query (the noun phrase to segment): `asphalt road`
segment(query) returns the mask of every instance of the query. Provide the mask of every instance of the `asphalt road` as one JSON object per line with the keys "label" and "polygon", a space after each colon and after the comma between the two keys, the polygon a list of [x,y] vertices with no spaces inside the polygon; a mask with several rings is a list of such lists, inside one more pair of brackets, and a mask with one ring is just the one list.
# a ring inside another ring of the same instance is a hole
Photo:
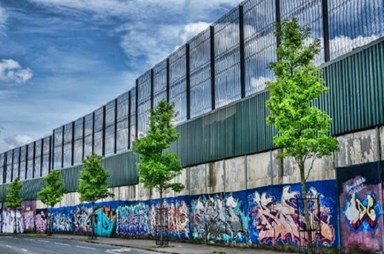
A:
{"label": "asphalt road", "polygon": [[114,254],[122,253],[131,254],[145,254],[154,253],[148,251],[140,250],[129,248],[124,248],[112,246],[97,244],[75,241],[71,240],[67,240],[44,238],[45,239],[30,237],[22,237],[4,236],[0,236],[0,253],[3,254],[107,254],[105,253]]}

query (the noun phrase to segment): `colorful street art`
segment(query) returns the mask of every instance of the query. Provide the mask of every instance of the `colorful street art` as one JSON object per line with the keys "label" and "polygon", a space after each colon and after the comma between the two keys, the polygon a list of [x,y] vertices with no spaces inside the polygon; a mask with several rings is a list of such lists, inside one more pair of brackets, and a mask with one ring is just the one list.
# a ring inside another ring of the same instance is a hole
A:
{"label": "colorful street art", "polygon": [[226,243],[235,242],[239,243],[248,241],[248,217],[244,211],[243,203],[240,198],[236,198],[231,194],[224,195],[217,194],[213,195],[203,195],[191,201],[191,223],[192,239],[202,239],[207,241],[222,242]]}
{"label": "colorful street art", "polygon": [[[281,186],[281,193],[275,191],[279,189],[278,186],[274,186],[274,190],[260,192],[255,190],[254,194],[249,196],[249,209],[254,231],[252,233],[252,242],[266,244],[291,243],[295,245],[304,244],[307,240],[304,234],[299,234],[305,228],[304,217],[299,208],[298,198],[300,197],[300,190],[298,185]],[[326,246],[332,246],[335,241],[335,227],[331,220],[337,219],[332,212],[333,202],[325,197],[316,190],[320,187],[316,187],[312,186],[308,188],[308,195],[312,197],[319,197],[320,206],[312,205],[309,211],[312,225],[319,225],[319,232],[313,236],[317,243]],[[322,189],[327,186],[323,185]]]}
{"label": "colorful street art", "polygon": [[73,224],[72,222],[74,221],[70,208],[66,207],[61,207],[63,208],[52,209],[48,209],[49,213],[51,213],[52,221],[52,231],[55,233],[76,233],[73,229]]}
{"label": "colorful street art", "polygon": [[73,217],[73,222],[74,232],[79,234],[83,233],[87,233],[89,231],[90,221],[90,216],[92,212],[92,208],[83,205],[75,207],[71,211],[71,213]]}
{"label": "colorful street art", "polygon": [[117,234],[124,236],[142,236],[150,234],[149,205],[143,202],[138,202],[138,203],[130,205],[119,207],[117,210]]}
{"label": "colorful street art", "polygon": [[46,225],[47,221],[48,213],[47,209],[38,209],[36,210],[35,223],[35,227],[36,233],[45,233],[46,231]]}
{"label": "colorful street art", "polygon": [[381,202],[383,199],[382,173],[381,163],[368,163],[363,165],[359,165],[337,169],[338,189],[339,193],[341,241],[342,247],[347,250],[357,246],[361,249],[366,250],[382,250],[383,246],[383,237],[384,232],[383,223],[383,208]]}
{"label": "colorful street art", "polygon": [[24,232],[28,233],[29,232],[34,232],[35,230],[35,220],[36,202],[34,201],[25,201],[22,206],[23,208],[21,212],[22,218],[23,220]]}
{"label": "colorful street art", "polygon": [[[2,211],[2,232],[7,233],[13,233],[15,229],[15,215],[14,211],[7,208],[4,208]],[[23,233],[24,231],[24,223],[21,212],[20,211],[16,211],[16,232],[19,233]]]}
{"label": "colorful street art", "polygon": [[[245,245],[291,243],[295,244],[307,240],[300,236],[300,229],[304,228],[303,216],[299,211],[300,184],[291,185],[277,185],[237,192],[206,195],[187,196],[164,199],[167,221],[167,236],[171,239],[189,239],[205,241],[212,243],[239,244]],[[95,204],[94,215],[94,232],[99,236],[152,237],[156,232],[156,216],[159,206],[159,200],[150,200],[146,201],[116,201],[99,203]],[[21,213],[17,214],[19,222],[18,226],[20,233],[26,230],[42,233],[46,231],[46,224],[48,211],[52,214],[53,233],[89,234],[90,224],[92,213],[91,204],[82,204],[75,206],[45,209],[37,209],[31,204],[25,205]],[[338,242],[336,230],[337,226],[336,181],[330,180],[309,183],[308,188],[310,195],[319,197],[319,206],[312,206],[311,218],[320,228],[319,233],[315,235],[316,242],[324,246],[336,246]],[[360,211],[358,220],[352,205],[346,206],[345,213],[350,224],[350,229],[360,230],[368,225],[372,230],[376,230],[379,226],[377,219],[380,214],[377,197],[373,191],[366,193],[357,193],[347,199]],[[13,213],[4,207],[3,212],[3,232],[13,232]]]}
{"label": "colorful street art", "polygon": [[[184,239],[189,238],[189,210],[187,205],[185,201],[178,198],[168,199],[164,200],[163,208],[166,210],[167,226],[168,234],[171,239]],[[154,233],[156,229],[156,211],[160,206],[158,201],[156,201],[151,205],[150,214],[150,224],[151,232]]]}
{"label": "colorful street art", "polygon": [[97,236],[110,237],[115,232],[116,228],[115,229],[116,223],[116,213],[111,207],[105,206],[101,206],[103,207],[96,208],[94,212],[95,216],[95,223],[94,227],[95,231],[94,231]]}
{"label": "colorful street art", "polygon": [[[136,202],[133,204],[121,207],[118,208],[117,217],[117,233],[126,236],[143,236],[154,235],[156,228],[156,209],[159,208],[159,202],[157,200],[152,203],[148,201]],[[173,239],[187,239],[189,236],[189,211],[187,203],[179,198],[177,199],[169,199],[165,200],[163,205],[167,212],[167,222],[168,236]]]}

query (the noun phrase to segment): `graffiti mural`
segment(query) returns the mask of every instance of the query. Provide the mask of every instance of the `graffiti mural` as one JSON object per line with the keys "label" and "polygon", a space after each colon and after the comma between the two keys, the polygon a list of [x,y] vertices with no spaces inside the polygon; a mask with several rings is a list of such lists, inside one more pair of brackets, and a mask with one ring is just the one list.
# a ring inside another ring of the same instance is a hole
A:
{"label": "graffiti mural", "polygon": [[83,233],[87,233],[89,231],[90,221],[90,216],[92,212],[92,208],[88,206],[80,205],[81,206],[74,207],[71,211],[71,213],[73,217],[73,227],[74,232],[79,234]]}
{"label": "graffiti mural", "polygon": [[[186,196],[164,199],[164,206],[166,210],[167,226],[167,234],[170,239],[189,239],[206,241],[216,243],[251,245],[256,244],[271,244],[290,243],[297,244],[304,240],[298,232],[305,227],[303,216],[300,212],[298,200],[300,196],[300,187],[298,183],[289,185],[277,185],[230,193],[219,193],[207,195]],[[17,213],[18,222],[17,226],[19,232],[30,231],[45,233],[48,211],[52,214],[53,233],[89,234],[92,215],[94,219],[94,231],[96,235],[101,236],[152,237],[155,233],[159,199],[143,201],[115,201],[96,203],[93,215],[91,204],[80,204],[75,206],[43,209],[36,209],[34,204],[25,203],[22,210]],[[380,203],[381,199],[373,189],[369,189],[364,185],[368,180],[355,180],[355,183],[349,183],[348,195],[344,200],[343,210],[344,220],[349,229],[356,233],[366,231],[375,232],[379,229],[382,222],[377,219],[381,216]],[[314,239],[323,246],[336,246],[338,242],[336,229],[337,227],[336,180],[308,182],[308,193],[313,196],[319,197],[319,206],[311,206],[311,218],[320,228]],[[3,232],[13,232],[13,213],[6,208],[2,209],[3,219]]]}
{"label": "graffiti mural", "polygon": [[[15,213],[14,211],[7,208],[3,208],[2,213],[2,232],[7,233],[13,233],[15,229]],[[21,212],[20,211],[16,211],[16,229],[17,233],[23,233],[24,231],[24,223]]]}
{"label": "graffiti mural", "polygon": [[[16,210],[16,230],[18,233],[29,232],[34,232],[35,228],[35,222],[34,220],[36,208],[36,201],[24,201],[19,209]],[[14,219],[15,221],[15,215],[14,211],[4,207],[1,211],[1,222],[0,224],[2,228],[2,232],[9,233],[14,233],[15,224]]]}
{"label": "graffiti mural", "polygon": [[117,230],[118,234],[125,236],[141,236],[150,234],[149,205],[144,202],[138,202],[135,204],[124,206],[119,207],[117,211]]}
{"label": "graffiti mural", "polygon": [[24,228],[24,232],[34,232],[35,230],[35,220],[36,202],[34,201],[25,201],[23,204],[22,216],[23,220]]}
{"label": "graffiti mural", "polygon": [[224,195],[218,194],[213,195],[203,195],[191,201],[191,223],[192,239],[204,239],[208,241],[221,242],[228,243],[233,242],[240,243],[248,241],[248,217],[244,212],[243,203],[240,198],[236,198],[231,194]]}
{"label": "graffiti mural", "polygon": [[74,232],[73,227],[73,216],[69,207],[63,207],[62,208],[52,209],[48,209],[51,214],[53,227],[52,226],[52,231],[55,233],[67,233]]}
{"label": "graffiti mural", "polygon": [[35,229],[36,233],[45,233],[46,231],[46,225],[47,221],[48,211],[47,209],[38,209],[36,210],[35,221]]}
{"label": "graffiti mural", "polygon": [[[184,239],[189,238],[189,209],[186,201],[180,198],[173,198],[169,199],[165,199],[163,205],[166,211],[167,224],[169,237],[173,239]],[[150,223],[151,233],[155,232],[156,220],[156,210],[160,207],[158,199],[151,205],[150,216]]]}
{"label": "graffiti mural", "polygon": [[357,246],[362,249],[371,250],[381,250],[383,246],[382,236],[384,232],[382,218],[383,213],[381,201],[382,200],[382,184],[381,167],[380,163],[368,163],[366,164],[343,168],[338,168],[337,173],[339,197],[340,214],[342,247],[348,250]]}
{"label": "graffiti mural", "polygon": [[95,220],[94,231],[97,236],[99,236],[110,237],[116,230],[116,213],[114,209],[112,207],[108,206],[103,206],[95,209],[94,213],[95,215]]}
{"label": "graffiti mural", "polygon": [[[263,191],[257,191],[249,195],[249,210],[252,221],[252,241],[258,243],[266,244],[289,243],[297,245],[306,241],[306,239],[300,235],[300,231],[305,228],[304,219],[304,214],[300,214],[299,207],[298,198],[300,198],[300,188],[298,184],[297,185],[279,186],[272,187]],[[312,205],[309,211],[310,217],[314,224],[319,225],[320,232],[314,236],[318,244],[325,246],[332,246],[335,242],[335,227],[331,220],[337,219],[332,213],[332,209],[334,202],[317,191],[320,187],[311,186],[307,189],[310,197],[319,197],[319,203],[320,212],[317,205]],[[322,189],[326,188],[323,183]]]}

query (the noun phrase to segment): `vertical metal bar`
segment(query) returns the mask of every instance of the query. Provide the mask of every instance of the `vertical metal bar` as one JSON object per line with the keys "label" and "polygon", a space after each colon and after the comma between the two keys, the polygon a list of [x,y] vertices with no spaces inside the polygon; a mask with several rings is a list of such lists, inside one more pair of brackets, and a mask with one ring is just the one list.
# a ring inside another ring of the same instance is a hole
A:
{"label": "vertical metal bar", "polygon": [[245,69],[244,42],[244,23],[243,10],[243,6],[241,5],[240,4],[238,8],[239,14],[239,35],[240,59],[240,71],[241,91],[241,98],[244,98],[246,95],[245,90]]}
{"label": "vertical metal bar", "polygon": [[[275,8],[276,22],[278,25],[281,21],[281,9],[280,0],[275,0]],[[280,42],[278,38],[276,36],[277,46],[277,48],[280,44]]]}
{"label": "vertical metal bar", "polygon": [[138,98],[139,100],[138,96],[139,92],[138,94],[138,79],[136,79],[136,92],[135,109],[135,136],[137,139],[138,135]]}
{"label": "vertical metal bar", "polygon": [[63,124],[62,129],[62,142],[61,146],[62,148],[61,163],[61,167],[59,168],[63,168],[64,166],[64,139],[65,129]]}
{"label": "vertical metal bar", "polygon": [[44,153],[43,155],[44,149],[43,151],[44,145],[44,139],[45,138],[41,139],[41,143],[40,154],[40,176],[42,176],[43,166],[43,162],[44,156],[43,158]]}
{"label": "vertical metal bar", "polygon": [[324,61],[327,62],[330,60],[330,52],[329,33],[329,27],[328,8],[328,0],[322,0],[322,16],[323,34],[324,52]]}
{"label": "vertical metal bar", "polygon": [[3,173],[4,183],[6,183],[7,174],[8,172],[7,173],[8,162],[7,164],[8,157],[8,153],[6,152],[5,151],[4,156],[3,168],[4,172]]}
{"label": "vertical metal bar", "polygon": [[14,149],[12,149],[12,153],[11,158],[12,156],[11,165],[11,181],[15,180],[14,179],[13,173],[14,169],[14,164],[13,166],[14,162]]}
{"label": "vertical metal bar", "polygon": [[114,154],[118,153],[117,152],[117,112],[118,114],[117,107],[118,107],[117,98],[114,101],[114,110],[115,108],[114,113]]}
{"label": "vertical metal bar", "polygon": [[128,96],[128,113],[127,117],[128,123],[128,138],[127,136],[128,140],[127,147],[129,150],[131,147],[131,116],[132,110],[131,101],[132,91],[133,90],[129,91]]}
{"label": "vertical metal bar", "polygon": [[152,68],[150,71],[150,103],[151,105],[150,104],[151,110],[154,106],[154,71]]}
{"label": "vertical metal bar", "polygon": [[92,153],[94,153],[94,146],[95,144],[94,145],[95,141],[94,143],[95,134],[94,136],[95,130],[95,112],[93,112],[92,115]]}
{"label": "vertical metal bar", "polygon": [[[48,173],[50,173],[53,165],[52,153],[53,149],[53,148],[52,144],[53,140],[51,135],[49,138],[49,146],[48,161]],[[26,161],[27,163],[27,158]]]}
{"label": "vertical metal bar", "polygon": [[190,118],[190,111],[191,113],[190,105],[191,107],[190,98],[190,46],[188,42],[186,45],[186,110],[186,116],[188,121]]}
{"label": "vertical metal bar", "polygon": [[18,176],[20,179],[21,164],[20,166],[21,162],[21,147],[19,147],[19,151],[18,162]]}
{"label": "vertical metal bar", "polygon": [[103,108],[102,113],[103,111],[103,115],[102,132],[102,156],[105,156],[105,142],[106,134],[105,136],[106,132],[106,107],[104,104]]}
{"label": "vertical metal bar", "polygon": [[74,164],[74,160],[75,144],[75,123],[73,120],[72,125],[72,133],[71,148],[71,166],[75,165]]}
{"label": "vertical metal bar", "polygon": [[168,103],[170,99],[170,61],[168,57],[166,60],[166,99]]}
{"label": "vertical metal bar", "polygon": [[[55,147],[55,130],[53,130],[53,136],[51,144],[51,148],[50,153],[52,154],[51,159],[51,166],[50,171],[54,169],[55,167],[55,151],[54,153]],[[27,151],[26,152],[27,156],[26,163],[27,161],[26,165],[28,162],[28,145],[27,147]]]}
{"label": "vertical metal bar", "polygon": [[86,124],[85,120],[85,116],[81,119],[83,119],[82,138],[82,160],[84,160],[85,152],[85,122]]}
{"label": "vertical metal bar", "polygon": [[33,161],[32,159],[33,163],[33,167],[32,165],[33,168],[32,173],[33,171],[32,175],[32,178],[35,178],[35,168],[36,164],[35,160],[36,154],[36,142],[37,141],[33,142]]}
{"label": "vertical metal bar", "polygon": [[210,58],[211,76],[211,109],[214,110],[215,108],[215,53],[214,34],[214,26],[210,26]]}

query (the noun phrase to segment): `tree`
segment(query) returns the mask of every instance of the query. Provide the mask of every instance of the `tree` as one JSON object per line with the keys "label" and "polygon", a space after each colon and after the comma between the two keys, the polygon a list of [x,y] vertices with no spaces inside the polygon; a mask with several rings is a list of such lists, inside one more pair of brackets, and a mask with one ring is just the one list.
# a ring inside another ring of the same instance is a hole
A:
{"label": "tree", "polygon": [[80,201],[82,202],[86,201],[91,202],[92,206],[91,221],[91,239],[96,238],[96,235],[94,233],[94,207],[97,200],[103,199],[109,197],[114,197],[113,193],[108,191],[108,187],[107,180],[110,175],[106,172],[101,163],[101,157],[94,153],[91,153],[83,162],[83,168],[80,175],[78,191],[80,195]]}
{"label": "tree", "polygon": [[142,182],[145,188],[151,189],[155,188],[159,192],[160,198],[160,245],[164,245],[162,228],[164,226],[163,194],[167,189],[171,189],[176,192],[180,192],[185,186],[180,183],[175,183],[171,182],[175,177],[181,174],[182,166],[176,154],[169,152],[170,144],[178,139],[179,135],[172,123],[172,120],[175,116],[174,105],[162,100],[157,107],[150,110],[149,127],[146,136],[143,136],[135,140],[133,148],[134,151],[139,154],[139,161],[138,166],[140,182]]}
{"label": "tree", "polygon": [[[38,198],[39,200],[50,208],[54,207],[58,202],[60,202],[63,197],[63,196],[66,191],[63,185],[63,181],[60,177],[60,172],[56,170],[55,171],[51,171],[47,176],[43,178],[46,184],[44,188],[38,192]],[[47,224],[47,234],[50,235],[52,234],[52,230],[51,215],[52,214],[48,213]]]}
{"label": "tree", "polygon": [[7,190],[6,201],[6,206],[12,210],[14,211],[14,232],[16,235],[17,231],[17,214],[16,216],[17,209],[21,207],[23,201],[21,197],[20,196],[20,191],[22,187],[22,182],[20,182],[19,178],[17,178],[12,182],[10,183]]}
{"label": "tree", "polygon": [[[292,157],[298,166],[300,174],[301,189],[301,193],[303,200],[304,212],[304,216],[307,232],[311,232],[310,216],[309,216],[306,184],[316,158],[320,158],[327,155],[338,149],[338,144],[337,140],[329,135],[331,120],[330,116],[315,106],[314,101],[319,98],[322,94],[328,91],[321,76],[321,72],[313,63],[314,58],[319,52],[320,41],[316,40],[310,43],[310,36],[311,32],[309,28],[301,28],[296,18],[276,25],[276,35],[280,42],[277,51],[277,61],[270,64],[270,67],[273,71],[277,80],[266,84],[270,94],[267,104],[269,111],[267,118],[267,122],[275,126],[278,132],[273,140],[275,145],[282,148],[281,158]],[[310,252],[312,252],[312,234],[308,233],[307,239]],[[308,168],[305,168],[307,159],[310,163]]]}

